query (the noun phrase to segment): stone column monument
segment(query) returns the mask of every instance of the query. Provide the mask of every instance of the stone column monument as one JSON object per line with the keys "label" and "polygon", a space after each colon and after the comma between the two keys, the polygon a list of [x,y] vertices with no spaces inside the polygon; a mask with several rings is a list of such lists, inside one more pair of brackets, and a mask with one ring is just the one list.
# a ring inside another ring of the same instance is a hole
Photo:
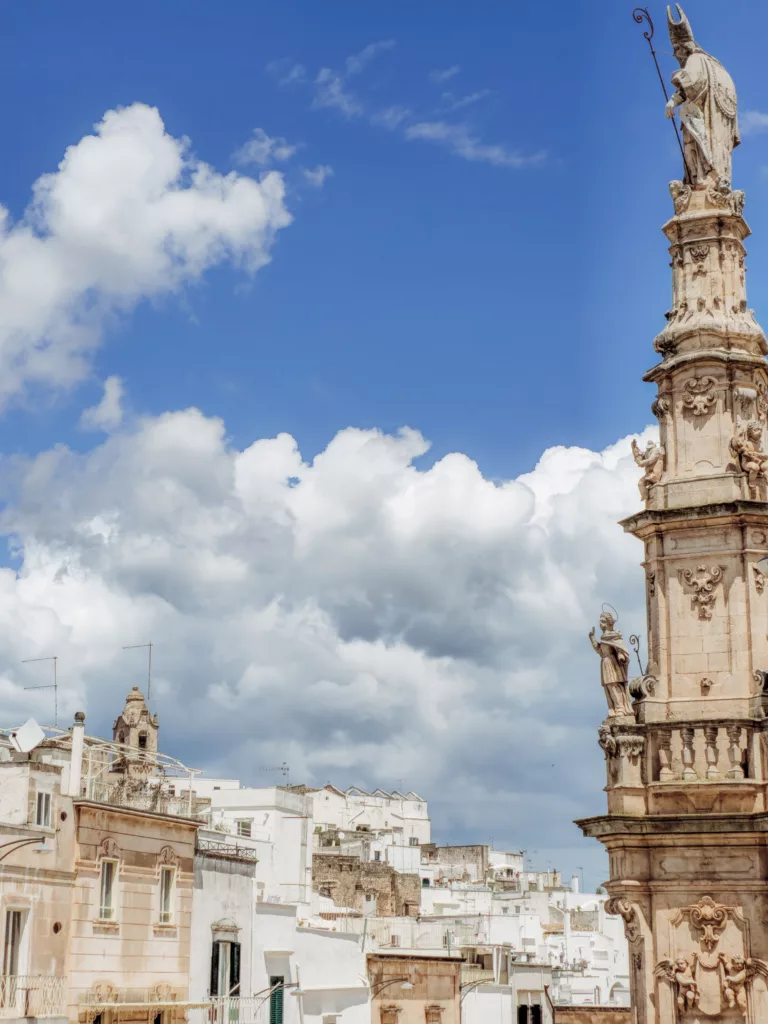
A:
{"label": "stone column monument", "polygon": [[661,444],[633,452],[644,473],[639,487],[644,508],[621,524],[643,543],[647,610],[648,664],[642,677],[628,680],[622,639],[611,614],[601,618],[602,637],[589,636],[601,660],[601,679],[608,698],[608,716],[598,731],[606,761],[608,814],[578,821],[585,835],[598,838],[610,854],[609,911],[621,915],[629,942],[634,1024],[768,1023],[768,684],[768,454],[764,451],[768,418],[768,344],[746,299],[744,193],[731,190],[731,154],[739,141],[735,89],[726,70],[695,42],[689,22],[678,6],[676,16],[668,10],[670,37],[679,66],[666,115],[680,118],[685,156],[683,179],[670,184],[674,213],[663,229],[670,244],[673,300],[654,346],[661,359],[643,378],[658,388],[652,409],[659,422]]}

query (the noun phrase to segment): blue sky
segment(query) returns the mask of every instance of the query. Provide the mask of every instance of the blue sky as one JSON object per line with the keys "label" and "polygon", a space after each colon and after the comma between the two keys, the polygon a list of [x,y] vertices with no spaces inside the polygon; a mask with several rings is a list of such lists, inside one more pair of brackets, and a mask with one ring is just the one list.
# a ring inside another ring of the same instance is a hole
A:
{"label": "blue sky", "polygon": [[[651,345],[669,303],[670,283],[661,225],[671,214],[666,182],[680,174],[680,160],[642,31],[624,5],[599,2],[533,4],[483,3],[278,3],[32,1],[0,4],[0,128],[5,156],[0,167],[0,201],[18,222],[40,175],[55,172],[67,148],[90,134],[106,112],[139,103],[158,108],[169,137],[190,139],[191,153],[222,174],[282,174],[291,223],[278,229],[268,265],[249,275],[226,255],[154,296],[139,292],[122,312],[110,312],[82,371],[62,387],[52,378],[11,390],[4,413],[3,452],[27,461],[5,460],[5,492],[17,494],[20,473],[40,474],[40,455],[57,445],[89,459],[119,460],[140,422],[190,407],[222,420],[232,450],[288,432],[308,463],[347,427],[393,432],[410,425],[432,443],[411,456],[420,473],[454,451],[474,460],[486,481],[504,481],[533,470],[545,449],[562,444],[599,452],[650,422],[651,389],[639,378],[655,360]],[[726,19],[716,0],[694,0],[686,6],[699,41],[727,66],[736,80],[742,113],[768,110],[763,69],[768,7],[740,0]],[[768,271],[768,218],[765,197],[768,137],[754,117],[735,160],[735,186],[747,190],[747,217],[756,237],[749,247],[750,298],[764,322],[762,284]],[[12,536],[29,573],[32,541],[60,550],[74,500],[47,492],[57,519],[42,542],[38,517],[44,495],[14,504]],[[108,439],[81,426],[83,410],[98,403],[108,377],[120,377],[124,391],[124,436]],[[563,818],[602,810],[599,751],[590,746],[591,772],[578,797],[552,811]],[[72,700],[89,699],[105,722],[112,714],[98,702],[107,663],[73,670]],[[461,833],[444,774],[425,773],[445,830]],[[413,635],[393,611],[384,640],[406,637],[421,654],[472,658]],[[236,156],[258,129],[274,140],[271,162],[247,164]],[[337,783],[359,782],[365,757],[329,759]],[[592,744],[602,700],[592,684],[579,742]],[[624,567],[611,595],[609,575],[593,574],[602,600],[639,584]],[[184,665],[167,658],[167,693],[179,693]],[[564,829],[538,841],[552,851],[579,842]],[[661,4],[653,6],[659,50],[669,50]],[[340,629],[342,638],[379,636],[356,620]],[[532,813],[519,837],[533,849],[538,826]],[[509,697],[521,722],[534,697]],[[504,656],[509,672],[524,655],[508,644]],[[471,827],[500,835],[488,815]],[[469,772],[479,779],[497,767],[488,761]],[[104,519],[95,496],[88,522]],[[676,65],[660,56],[667,79]],[[382,600],[396,603],[393,582]],[[67,463],[62,480],[81,472]],[[70,640],[76,626],[59,624]],[[9,688],[19,682],[7,667]]]}

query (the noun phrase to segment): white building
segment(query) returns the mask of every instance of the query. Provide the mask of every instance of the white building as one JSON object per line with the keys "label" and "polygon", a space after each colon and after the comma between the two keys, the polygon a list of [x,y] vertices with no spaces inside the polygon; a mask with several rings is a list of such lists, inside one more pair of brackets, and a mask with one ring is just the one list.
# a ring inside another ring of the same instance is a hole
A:
{"label": "white building", "polygon": [[391,832],[397,840],[396,845],[417,847],[430,842],[431,826],[426,801],[413,791],[406,794],[396,791],[389,793],[380,789],[368,792],[358,787],[351,787],[345,792],[328,785],[322,789],[309,791],[313,797],[315,825],[323,831],[331,829],[348,833],[357,831],[380,832]]}

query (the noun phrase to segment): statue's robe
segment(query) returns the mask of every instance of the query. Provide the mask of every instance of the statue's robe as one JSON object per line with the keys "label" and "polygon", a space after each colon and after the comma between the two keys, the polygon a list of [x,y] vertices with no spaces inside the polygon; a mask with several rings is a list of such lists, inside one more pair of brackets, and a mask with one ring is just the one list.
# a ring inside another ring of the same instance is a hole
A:
{"label": "statue's robe", "polygon": [[684,100],[679,109],[685,146],[686,180],[693,185],[709,184],[731,186],[731,164],[732,150],[740,142],[737,117],[737,100],[735,86],[729,74],[715,58],[700,50],[690,55],[681,69],[673,75],[672,80]]}

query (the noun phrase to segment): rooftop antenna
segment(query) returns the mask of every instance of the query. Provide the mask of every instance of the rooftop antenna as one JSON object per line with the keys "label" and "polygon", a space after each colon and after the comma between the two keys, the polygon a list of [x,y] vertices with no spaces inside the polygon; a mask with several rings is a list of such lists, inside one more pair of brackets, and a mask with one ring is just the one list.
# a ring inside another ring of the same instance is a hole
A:
{"label": "rooftop antenna", "polygon": [[[665,82],[661,72],[652,40],[655,32],[653,21],[647,8],[638,7],[633,10],[633,20],[641,26],[645,20],[649,28],[642,33],[648,43],[666,102],[670,101]],[[688,168],[680,133],[676,122],[673,117],[671,120],[683,161],[683,166],[688,177]]]}
{"label": "rooftop antenna", "polygon": [[149,704],[151,693],[151,680],[152,658],[152,650],[153,646],[153,642],[149,642],[145,644],[130,645],[121,647],[123,650],[134,649],[148,649],[148,667],[147,690],[147,704]]}
{"label": "rooftop antenna", "polygon": [[283,775],[286,785],[290,786],[290,769],[287,762],[282,762],[280,766],[272,767],[263,767],[259,769],[268,772],[279,772]]}
{"label": "rooftop antenna", "polygon": [[57,664],[58,656],[49,656],[45,657],[28,659],[23,659],[21,663],[27,663],[49,661],[53,661],[53,683],[34,686],[24,687],[25,690],[32,690],[53,689],[54,693],[54,726],[57,727],[58,723],[58,703]]}

